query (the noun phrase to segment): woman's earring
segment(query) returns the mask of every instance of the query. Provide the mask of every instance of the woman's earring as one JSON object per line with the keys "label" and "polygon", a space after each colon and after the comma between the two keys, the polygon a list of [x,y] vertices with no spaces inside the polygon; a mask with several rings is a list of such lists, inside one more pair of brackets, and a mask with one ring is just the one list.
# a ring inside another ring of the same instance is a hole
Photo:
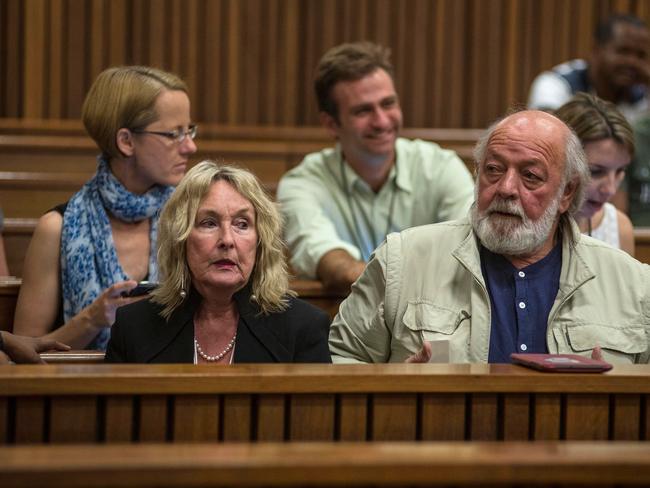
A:
{"label": "woman's earring", "polygon": [[180,292],[180,296],[183,300],[187,295],[187,294],[185,290],[186,289],[181,289]]}

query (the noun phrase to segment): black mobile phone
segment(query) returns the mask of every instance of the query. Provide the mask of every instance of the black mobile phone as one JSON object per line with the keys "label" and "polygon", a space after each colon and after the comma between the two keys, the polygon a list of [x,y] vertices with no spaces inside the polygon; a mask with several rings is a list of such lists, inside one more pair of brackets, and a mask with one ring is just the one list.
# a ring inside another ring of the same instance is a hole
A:
{"label": "black mobile phone", "polygon": [[155,289],[158,285],[158,283],[146,281],[140,281],[136,287],[131,290],[127,292],[123,292],[122,295],[124,297],[135,297],[144,295],[149,293]]}

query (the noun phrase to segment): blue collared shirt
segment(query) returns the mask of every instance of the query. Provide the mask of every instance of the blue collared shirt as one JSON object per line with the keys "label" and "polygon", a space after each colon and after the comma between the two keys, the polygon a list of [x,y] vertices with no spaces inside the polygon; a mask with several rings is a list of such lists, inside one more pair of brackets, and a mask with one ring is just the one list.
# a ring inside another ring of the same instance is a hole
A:
{"label": "blue collared shirt", "polygon": [[562,243],[558,243],[549,254],[539,261],[522,269],[517,269],[505,258],[481,247],[481,265],[490,298],[492,314],[488,363],[511,363],[510,354],[514,352],[525,353],[547,353],[546,334],[548,317],[558,291],[562,259]]}

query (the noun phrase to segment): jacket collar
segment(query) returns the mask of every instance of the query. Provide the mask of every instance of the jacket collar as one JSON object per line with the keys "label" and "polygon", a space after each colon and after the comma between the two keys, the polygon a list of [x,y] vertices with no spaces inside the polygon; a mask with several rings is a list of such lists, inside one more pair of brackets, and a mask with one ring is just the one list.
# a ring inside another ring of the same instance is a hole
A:
{"label": "jacket collar", "polygon": [[277,334],[277,322],[272,315],[264,315],[254,299],[249,284],[243,289],[236,293],[234,297],[239,311],[240,317],[235,352],[234,362],[291,362],[292,358],[291,354],[283,344]]}
{"label": "jacket collar", "polygon": [[[574,290],[586,282],[595,277],[595,275],[586,263],[581,254],[579,244],[584,237],[581,233],[574,219],[570,219],[570,225],[567,230],[571,237],[561,235],[562,241],[562,267],[560,277],[560,286],[557,299],[561,299],[572,294]],[[479,241],[471,226],[469,218],[463,219],[468,227],[468,234],[451,254],[485,287],[485,283],[482,275],[480,258]]]}
{"label": "jacket collar", "polygon": [[156,321],[154,327],[154,333],[150,343],[143,352],[143,362],[149,362],[162,353],[164,354],[164,362],[174,362],[193,363],[193,341],[194,337],[193,320],[193,313],[200,300],[197,293],[190,291],[189,295],[181,305],[172,312],[168,321],[159,315],[161,307],[156,304]]}

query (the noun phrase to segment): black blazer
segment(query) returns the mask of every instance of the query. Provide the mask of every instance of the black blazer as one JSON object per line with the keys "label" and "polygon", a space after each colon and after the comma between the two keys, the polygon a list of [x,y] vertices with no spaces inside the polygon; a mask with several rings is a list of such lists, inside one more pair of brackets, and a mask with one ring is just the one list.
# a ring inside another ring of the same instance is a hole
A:
{"label": "black blazer", "polygon": [[[233,363],[327,363],[331,362],[328,344],[329,318],[323,311],[304,301],[289,297],[289,308],[282,313],[261,314],[256,304],[250,301],[250,290],[246,288],[234,295],[240,315],[237,332]],[[193,317],[201,298],[196,292],[192,292],[182,305],[173,312],[168,322],[158,314],[162,307],[149,300],[140,301],[118,309],[105,357],[107,363],[194,363],[194,330]]]}

